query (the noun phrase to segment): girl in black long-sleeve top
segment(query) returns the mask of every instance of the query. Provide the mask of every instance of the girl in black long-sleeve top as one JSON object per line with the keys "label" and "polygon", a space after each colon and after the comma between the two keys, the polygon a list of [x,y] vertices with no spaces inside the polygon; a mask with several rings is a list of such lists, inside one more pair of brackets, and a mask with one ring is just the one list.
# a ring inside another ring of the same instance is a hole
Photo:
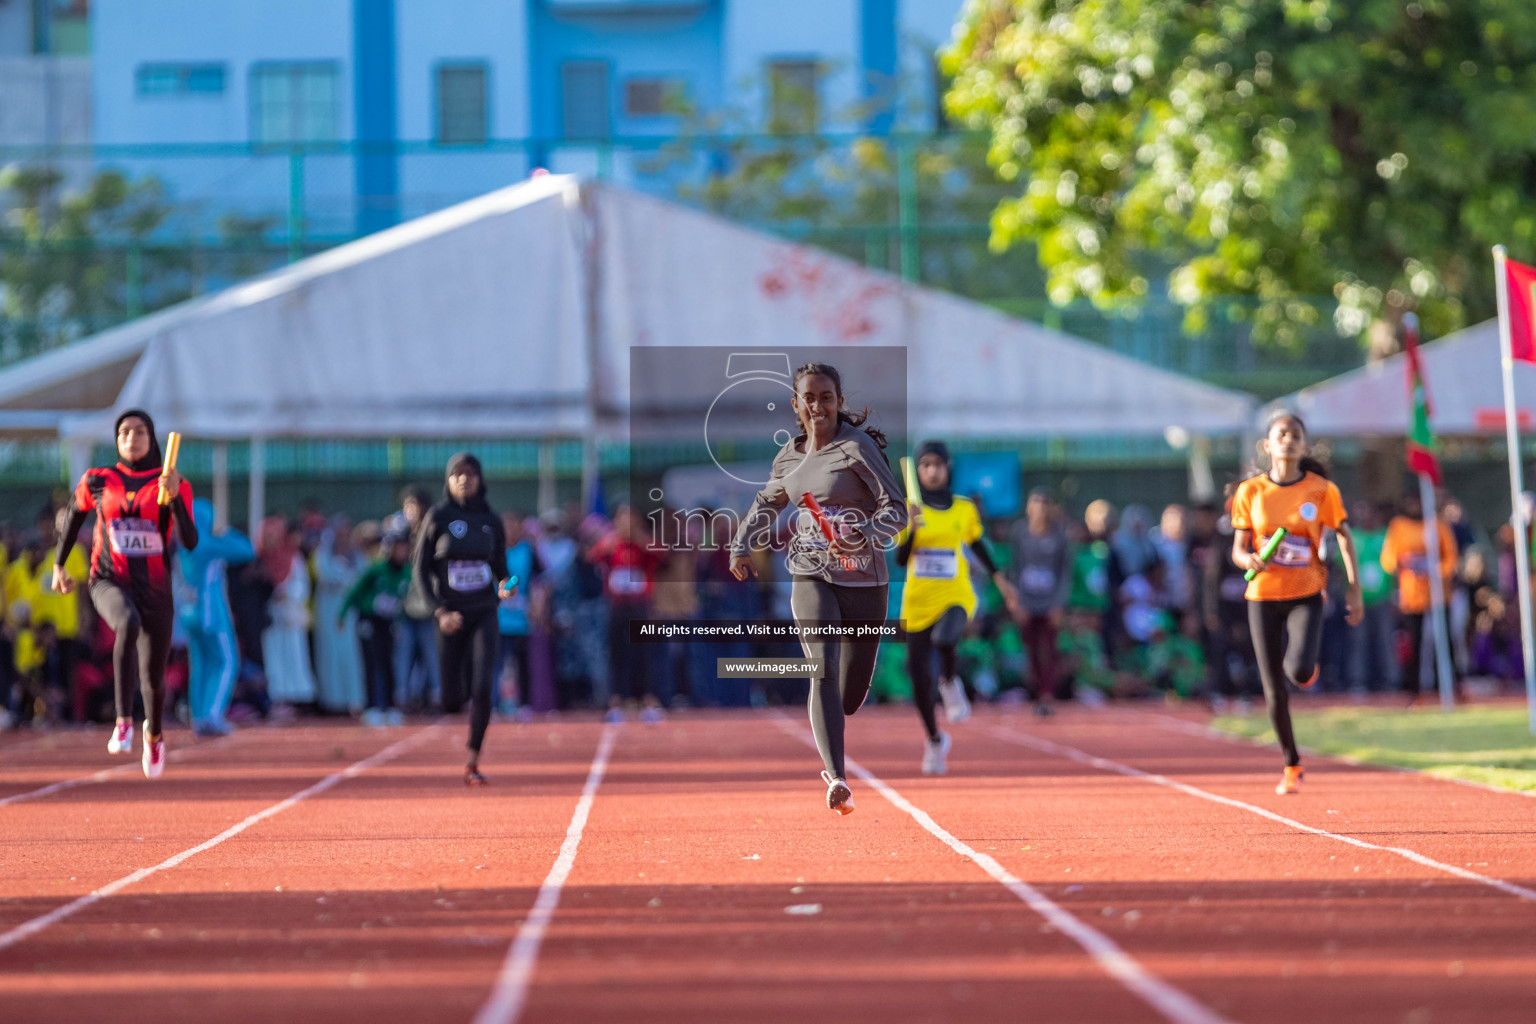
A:
{"label": "girl in black long-sleeve top", "polygon": [[443,707],[449,714],[459,712],[468,696],[471,710],[465,783],[482,786],[487,780],[479,771],[479,756],[491,713],[498,642],[497,611],[500,599],[512,596],[517,588],[504,585],[508,578],[504,529],[499,515],[487,504],[481,464],[472,454],[460,453],[449,459],[444,500],[433,507],[420,529],[415,550],[413,588],[416,598],[434,613],[438,628]]}

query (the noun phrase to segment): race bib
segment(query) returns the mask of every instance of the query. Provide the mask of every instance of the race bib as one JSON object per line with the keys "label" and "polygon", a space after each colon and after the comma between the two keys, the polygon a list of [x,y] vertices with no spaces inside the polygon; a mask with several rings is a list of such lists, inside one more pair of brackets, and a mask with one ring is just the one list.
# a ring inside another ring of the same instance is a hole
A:
{"label": "race bib", "polygon": [[1378,564],[1368,563],[1360,567],[1360,578],[1363,588],[1367,590],[1377,590],[1385,583],[1384,572]]}
{"label": "race bib", "polygon": [[646,587],[646,579],[643,570],[632,566],[617,566],[612,569],[609,575],[609,586],[613,593],[623,595],[635,595],[644,594]]}
{"label": "race bib", "polygon": [[381,593],[375,597],[372,607],[373,614],[382,618],[393,618],[400,608],[401,601],[395,594]]}
{"label": "race bib", "polygon": [[153,521],[138,518],[107,519],[110,547],[114,553],[132,558],[160,556],[164,554],[164,539]]}
{"label": "race bib", "polygon": [[1088,592],[1096,596],[1104,596],[1108,590],[1108,570],[1101,566],[1096,566],[1086,573],[1084,582]]}
{"label": "race bib", "polygon": [[1022,588],[1026,591],[1032,593],[1047,593],[1053,591],[1056,585],[1056,574],[1050,568],[1039,566],[1029,566],[1024,568],[1021,577]]}
{"label": "race bib", "polygon": [[1311,564],[1312,546],[1309,539],[1288,534],[1281,542],[1271,559],[1270,564],[1274,566],[1287,567],[1304,567]]}
{"label": "race bib", "polygon": [[492,572],[489,564],[481,559],[473,561],[449,561],[448,566],[448,582],[450,589],[461,592],[473,592],[485,589],[492,583]]}
{"label": "race bib", "polygon": [[913,577],[928,579],[954,579],[958,574],[958,565],[957,552],[951,548],[914,548],[912,554]]}

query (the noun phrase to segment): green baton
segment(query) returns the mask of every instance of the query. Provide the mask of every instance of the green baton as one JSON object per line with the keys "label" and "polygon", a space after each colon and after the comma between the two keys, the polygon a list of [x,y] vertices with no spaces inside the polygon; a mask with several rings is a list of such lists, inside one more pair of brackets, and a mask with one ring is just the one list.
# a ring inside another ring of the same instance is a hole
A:
{"label": "green baton", "polygon": [[[1267,563],[1287,535],[1287,530],[1282,527],[1273,534],[1260,552],[1260,558]],[[1245,574],[1244,579],[1251,582],[1256,576],[1256,570],[1250,569]]]}

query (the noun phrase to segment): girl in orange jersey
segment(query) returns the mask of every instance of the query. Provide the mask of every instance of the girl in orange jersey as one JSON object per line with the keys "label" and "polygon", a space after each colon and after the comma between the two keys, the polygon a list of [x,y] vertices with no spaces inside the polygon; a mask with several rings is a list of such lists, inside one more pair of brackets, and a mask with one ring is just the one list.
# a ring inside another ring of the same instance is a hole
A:
{"label": "girl in orange jersey", "polygon": [[[1291,723],[1286,680],[1305,690],[1316,682],[1327,576],[1322,546],[1326,529],[1336,530],[1347,574],[1346,619],[1351,626],[1359,624],[1364,612],[1355,545],[1348,526],[1341,494],[1320,462],[1307,456],[1307,430],[1298,415],[1282,411],[1271,417],[1262,446],[1270,461],[1269,471],[1242,481],[1233,497],[1231,518],[1234,529],[1233,561],[1241,568],[1256,573],[1246,589],[1250,625],[1269,715],[1285,757],[1284,775],[1276,790],[1281,795],[1297,793],[1303,773]],[[1258,554],[1281,527],[1287,533],[1268,561]]]}

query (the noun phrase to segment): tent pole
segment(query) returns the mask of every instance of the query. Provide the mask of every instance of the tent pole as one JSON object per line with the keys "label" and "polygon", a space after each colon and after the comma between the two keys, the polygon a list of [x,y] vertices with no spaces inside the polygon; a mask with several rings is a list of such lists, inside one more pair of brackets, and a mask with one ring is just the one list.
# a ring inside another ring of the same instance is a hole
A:
{"label": "tent pole", "polygon": [[249,513],[248,531],[253,538],[259,537],[260,525],[265,515],[265,492],[266,476],[264,440],[259,437],[253,437],[250,442]]}
{"label": "tent pole", "polygon": [[1189,489],[1191,502],[1204,502],[1214,499],[1216,492],[1210,460],[1211,448],[1211,439],[1206,435],[1195,435],[1191,440],[1189,451]]}
{"label": "tent pole", "polygon": [[64,445],[68,469],[68,478],[67,482],[71,487],[82,478],[89,468],[92,446],[88,440],[77,438],[66,439],[60,438]]}
{"label": "tent pole", "polygon": [[219,441],[214,444],[212,451],[212,500],[214,507],[214,530],[221,532],[229,527],[229,507],[228,446],[226,441]]}

